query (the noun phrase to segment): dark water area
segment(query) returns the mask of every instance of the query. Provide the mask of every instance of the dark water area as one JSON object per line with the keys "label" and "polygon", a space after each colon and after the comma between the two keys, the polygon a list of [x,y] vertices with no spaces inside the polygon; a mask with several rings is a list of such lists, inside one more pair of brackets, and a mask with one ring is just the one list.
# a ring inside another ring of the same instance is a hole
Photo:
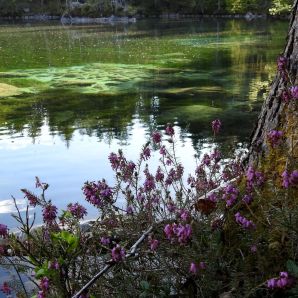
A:
{"label": "dark water area", "polygon": [[[68,202],[80,202],[84,204],[81,188],[84,182],[104,177],[112,184],[113,176],[107,159],[109,152],[122,148],[129,158],[135,160],[142,145],[149,139],[152,132],[157,129],[164,130],[166,123],[171,122],[175,124],[178,153],[188,172],[194,169],[193,155],[202,153],[215,146],[209,122],[218,117],[223,123],[222,135],[215,141],[227,157],[236,148],[245,147],[270,83],[275,76],[277,55],[283,51],[288,23],[283,21],[258,20],[250,22],[243,20],[204,19],[200,20],[154,20],[140,21],[134,24],[63,26],[56,24],[20,24],[0,26],[0,220],[11,226],[16,225],[9,215],[14,209],[11,203],[11,194],[16,197],[22,209],[25,203],[19,188],[34,189],[34,177],[38,176],[50,184],[49,196],[58,207],[65,208]],[[97,213],[90,208],[90,218]]]}

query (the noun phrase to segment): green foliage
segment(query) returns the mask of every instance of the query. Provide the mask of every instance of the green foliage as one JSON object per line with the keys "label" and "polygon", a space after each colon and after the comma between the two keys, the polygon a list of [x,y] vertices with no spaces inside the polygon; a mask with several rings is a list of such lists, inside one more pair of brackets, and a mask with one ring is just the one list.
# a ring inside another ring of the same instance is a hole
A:
{"label": "green foliage", "polygon": [[270,8],[269,9],[269,13],[272,15],[288,15],[291,10],[293,3],[293,1],[289,0],[273,0]]}
{"label": "green foliage", "polygon": [[147,16],[158,16],[162,14],[174,13],[187,14],[244,14],[251,12],[259,14],[282,15],[288,15],[291,9],[292,0],[268,0],[264,1],[254,0],[186,0],[182,1],[178,0],[130,0],[122,1],[100,0],[87,0],[84,4],[66,7],[65,1],[59,0],[12,0],[8,1],[4,0],[0,0],[0,15],[5,16],[18,16],[26,14],[42,13],[60,15],[67,9],[71,9],[71,13],[75,16],[87,16],[94,17],[114,15],[132,15],[139,14]]}

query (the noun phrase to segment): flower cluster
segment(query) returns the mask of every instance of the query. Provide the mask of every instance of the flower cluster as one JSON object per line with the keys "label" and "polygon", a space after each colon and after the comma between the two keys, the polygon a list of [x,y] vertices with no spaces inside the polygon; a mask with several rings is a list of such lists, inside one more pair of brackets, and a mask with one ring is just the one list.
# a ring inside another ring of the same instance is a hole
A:
{"label": "flower cluster", "polygon": [[215,119],[217,120],[212,121],[212,129],[214,134],[218,134],[221,128],[222,124],[220,120],[219,119]]}
{"label": "flower cluster", "polygon": [[55,261],[49,262],[48,267],[48,269],[59,270],[60,267],[59,264],[57,260],[53,260]]}
{"label": "flower cluster", "polygon": [[290,88],[290,92],[292,99],[297,100],[298,98],[298,86],[293,86]]}
{"label": "flower cluster", "polygon": [[6,225],[2,224],[0,224],[0,237],[5,238],[8,236],[8,229]]}
{"label": "flower cluster", "polygon": [[298,170],[295,170],[291,173],[289,173],[286,169],[282,174],[282,180],[283,178],[282,184],[284,188],[290,188],[288,187],[293,186],[298,185]]}
{"label": "flower cluster", "polygon": [[275,147],[280,144],[283,136],[283,131],[273,130],[271,130],[268,134],[267,139],[268,137],[268,140],[272,147]]}
{"label": "flower cluster", "polygon": [[256,226],[252,221],[247,219],[238,212],[235,215],[235,219],[237,223],[243,227],[245,229],[255,229],[256,227]]}
{"label": "flower cluster", "polygon": [[151,155],[151,150],[149,146],[145,146],[143,149],[143,150],[141,154],[141,158],[142,160],[146,160],[150,159]]}
{"label": "flower cluster", "polygon": [[157,239],[149,238],[149,242],[150,250],[152,251],[156,251],[159,245],[159,241]]}
{"label": "flower cluster", "polygon": [[43,221],[48,224],[50,224],[56,219],[57,215],[57,207],[49,203],[44,207],[42,212],[43,214]]}
{"label": "flower cluster", "polygon": [[287,71],[287,64],[288,60],[287,58],[283,56],[279,56],[277,60],[277,66],[278,70],[281,74],[284,79],[287,79],[288,78]]}
{"label": "flower cluster", "polygon": [[0,292],[1,290],[4,294],[9,295],[10,295],[12,291],[11,290],[11,289],[7,282],[3,282],[2,286],[1,284]]}
{"label": "flower cluster", "polygon": [[149,192],[155,189],[156,188],[154,176],[149,172],[148,167],[146,167],[146,169],[144,171],[145,176],[144,189],[145,192]]}
{"label": "flower cluster", "polygon": [[174,129],[172,125],[173,124],[168,123],[166,129],[165,130],[166,134],[172,137],[173,136],[175,132],[174,133]]}
{"label": "flower cluster", "polygon": [[248,206],[253,200],[253,198],[251,194],[245,194],[242,199],[242,201],[246,203]]}
{"label": "flower cluster", "polygon": [[174,224],[167,224],[164,229],[164,232],[168,240],[174,241],[177,239],[180,244],[187,244],[190,240],[192,236],[192,230],[190,225],[188,224],[185,225],[173,223]]}
{"label": "flower cluster", "polygon": [[122,150],[120,150],[118,151],[118,155],[115,153],[111,153],[109,156],[110,163],[113,170],[118,172],[116,173],[119,175],[120,175],[123,180],[123,181],[127,182],[131,180],[136,166],[132,161],[127,161],[127,160],[123,155],[123,154]]}
{"label": "flower cluster", "polygon": [[160,133],[161,132],[156,131],[154,133],[153,131],[152,138],[152,139],[155,144],[159,144],[161,141],[162,137]]}
{"label": "flower cluster", "polygon": [[265,180],[264,174],[260,172],[255,170],[251,165],[250,168],[249,166],[246,173],[247,185],[248,189],[250,189],[254,186],[252,185],[261,186],[262,186]]}
{"label": "flower cluster", "polygon": [[125,256],[125,249],[121,247],[121,246],[117,244],[112,250],[111,252],[112,260],[115,262],[119,262],[124,260]]}
{"label": "flower cluster", "polygon": [[47,291],[48,293],[49,287],[49,279],[46,277],[42,277],[41,281],[40,282],[40,286],[41,290],[38,293],[37,298],[45,298],[46,296]]}
{"label": "flower cluster", "polygon": [[49,184],[45,183],[40,181],[39,177],[35,177],[35,182],[36,180],[35,187],[38,188],[39,188],[45,191],[49,186]]}
{"label": "flower cluster", "polygon": [[108,237],[101,237],[100,242],[102,245],[107,246],[111,243],[111,239]]}
{"label": "flower cluster", "polygon": [[194,275],[197,275],[200,269],[201,270],[205,270],[207,267],[205,262],[199,262],[199,264],[195,263],[196,262],[191,262],[189,269],[189,272]]}
{"label": "flower cluster", "polygon": [[291,277],[290,278],[288,272],[280,272],[279,278],[272,278],[267,281],[267,286],[269,289],[284,288],[292,284],[293,281]]}
{"label": "flower cluster", "polygon": [[77,219],[82,219],[87,215],[87,211],[85,207],[84,207],[78,203],[72,204],[71,202],[67,207],[67,209],[72,215],[74,217]]}
{"label": "flower cluster", "polygon": [[94,182],[86,182],[83,188],[83,192],[86,198],[86,200],[92,204],[97,207],[102,207],[106,203],[110,203],[112,199],[113,193],[112,189],[107,184],[104,179],[102,181]]}
{"label": "flower cluster", "polygon": [[290,102],[298,99],[298,87],[296,84],[295,86],[291,86],[290,88],[285,90],[281,93],[281,97],[282,99],[285,103],[289,103]]}
{"label": "flower cluster", "polygon": [[232,184],[228,184],[224,189],[223,199],[226,201],[226,207],[232,207],[236,202],[239,193],[238,189]]}
{"label": "flower cluster", "polygon": [[29,205],[35,207],[37,204],[39,200],[38,201],[38,197],[31,192],[26,189],[21,189],[21,190],[25,195],[25,199],[26,197],[29,202]]}

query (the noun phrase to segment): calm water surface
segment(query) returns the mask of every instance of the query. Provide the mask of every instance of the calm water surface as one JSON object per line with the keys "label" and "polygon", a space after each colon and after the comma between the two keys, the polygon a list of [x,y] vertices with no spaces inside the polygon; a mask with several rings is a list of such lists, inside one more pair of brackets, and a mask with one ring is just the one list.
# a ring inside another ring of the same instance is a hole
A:
{"label": "calm water surface", "polygon": [[[178,153],[189,171],[194,167],[192,156],[214,146],[209,122],[219,117],[224,124],[222,136],[216,141],[227,155],[236,146],[244,146],[247,141],[269,83],[274,76],[276,56],[283,50],[288,22],[283,22],[205,19],[193,21],[140,21],[135,24],[125,25],[70,26],[21,24],[21,25],[0,25],[0,221],[12,226],[16,225],[9,215],[13,210],[11,195],[16,196],[21,207],[25,204],[19,188],[34,189],[34,179],[36,175],[50,184],[48,195],[58,207],[65,207],[68,202],[83,201],[81,190],[84,181],[106,177],[109,182],[113,182],[113,174],[110,170],[107,158],[109,152],[123,148],[131,159],[135,159],[141,147],[155,129],[163,130],[167,122],[173,122],[177,131]],[[90,209],[90,218],[96,213]]]}

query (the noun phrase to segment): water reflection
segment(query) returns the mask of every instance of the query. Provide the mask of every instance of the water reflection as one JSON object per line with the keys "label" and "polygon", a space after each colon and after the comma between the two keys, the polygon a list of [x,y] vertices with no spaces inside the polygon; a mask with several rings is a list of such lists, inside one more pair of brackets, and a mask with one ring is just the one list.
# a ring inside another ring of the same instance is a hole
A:
{"label": "water reflection", "polygon": [[82,200],[80,188],[84,181],[104,177],[113,180],[107,161],[108,152],[124,147],[134,160],[140,148],[155,129],[163,129],[167,122],[175,122],[180,153],[191,170],[193,164],[192,155],[214,145],[209,123],[215,118],[220,118],[224,124],[222,136],[216,142],[227,155],[235,145],[242,146],[246,142],[264,96],[275,71],[275,60],[283,45],[287,24],[282,22],[257,21],[250,23],[238,20],[198,20],[200,21],[141,22],[127,26],[76,26],[72,27],[50,26],[0,26],[0,142],[1,164],[0,201],[8,200],[11,194],[20,198],[19,187],[32,188],[34,178],[37,174],[51,185],[50,196],[59,207],[65,206],[68,201]]}

